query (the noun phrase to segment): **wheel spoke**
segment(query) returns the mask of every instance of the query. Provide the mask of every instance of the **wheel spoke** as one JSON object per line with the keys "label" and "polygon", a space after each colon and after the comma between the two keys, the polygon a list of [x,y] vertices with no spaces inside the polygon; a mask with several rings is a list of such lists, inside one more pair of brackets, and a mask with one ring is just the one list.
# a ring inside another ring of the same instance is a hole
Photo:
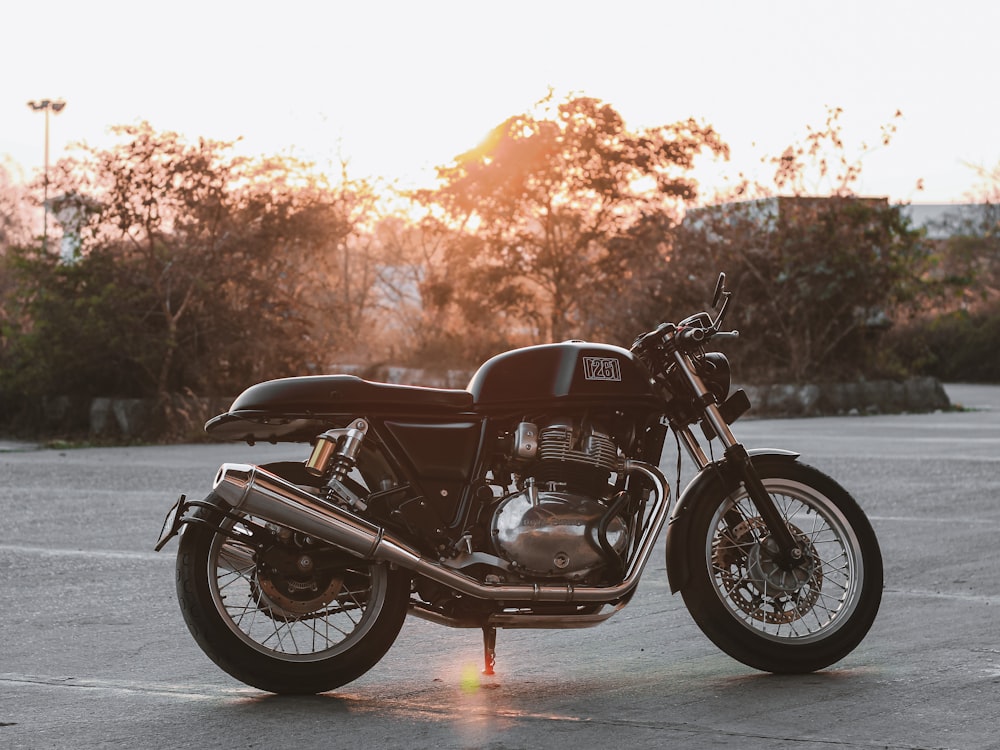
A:
{"label": "wheel spoke", "polygon": [[[302,658],[326,658],[333,652],[344,649],[367,632],[374,618],[369,616],[369,605],[383,595],[385,576],[380,567],[353,567],[340,572],[331,580],[329,572],[314,579],[296,579],[289,585],[270,563],[260,567],[253,547],[218,534],[213,541],[208,563],[210,567],[209,576],[217,608],[232,631],[252,648],[268,655]],[[266,525],[250,517],[245,525],[263,530]],[[241,521],[232,527],[238,528],[244,525]]]}
{"label": "wheel spoke", "polygon": [[854,537],[823,503],[826,498],[815,499],[809,487],[789,485],[777,491],[768,488],[779,513],[806,552],[806,559],[801,565],[789,569],[776,561],[774,543],[768,544],[769,532],[748,497],[743,495],[723,504],[716,513],[711,541],[707,549],[709,567],[718,595],[729,610],[749,627],[773,639],[793,641],[815,637],[840,619],[851,604],[854,590],[858,551]]}

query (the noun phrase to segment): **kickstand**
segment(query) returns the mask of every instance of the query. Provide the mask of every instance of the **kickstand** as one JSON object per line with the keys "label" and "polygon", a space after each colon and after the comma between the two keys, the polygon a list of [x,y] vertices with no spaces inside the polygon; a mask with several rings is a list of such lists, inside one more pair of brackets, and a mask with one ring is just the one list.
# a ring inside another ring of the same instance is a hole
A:
{"label": "kickstand", "polygon": [[483,633],[485,664],[483,675],[494,675],[495,660],[496,654],[496,628],[489,626],[482,627]]}

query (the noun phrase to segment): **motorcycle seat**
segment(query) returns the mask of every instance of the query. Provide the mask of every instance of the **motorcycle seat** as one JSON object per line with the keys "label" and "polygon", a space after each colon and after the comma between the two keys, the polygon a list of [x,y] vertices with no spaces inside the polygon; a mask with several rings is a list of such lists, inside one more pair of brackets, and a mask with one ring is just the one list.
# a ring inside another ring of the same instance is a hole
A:
{"label": "motorcycle seat", "polygon": [[352,375],[324,375],[287,378],[263,382],[250,387],[233,402],[229,413],[264,412],[289,416],[305,416],[373,411],[380,413],[400,411],[464,411],[472,409],[473,397],[469,391],[372,382]]}
{"label": "motorcycle seat", "polygon": [[352,375],[324,375],[286,378],[262,382],[248,388],[235,399],[228,411],[213,418],[205,426],[206,433],[221,439],[285,440],[310,439],[322,425],[337,422],[338,418],[389,414],[401,416],[448,416],[471,412],[473,408],[473,396],[469,391],[372,382]]}

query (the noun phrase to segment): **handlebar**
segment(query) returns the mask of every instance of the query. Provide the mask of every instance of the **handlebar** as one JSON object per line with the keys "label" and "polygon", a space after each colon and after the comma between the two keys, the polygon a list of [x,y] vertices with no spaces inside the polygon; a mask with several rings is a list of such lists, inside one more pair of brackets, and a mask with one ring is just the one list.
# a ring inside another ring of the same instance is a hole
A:
{"label": "handlebar", "polygon": [[739,337],[739,332],[735,330],[731,331],[718,331],[712,328],[692,327],[684,327],[677,332],[677,337],[683,342],[698,344],[702,343],[710,339],[735,339]]}
{"label": "handlebar", "polygon": [[735,330],[729,331],[720,331],[712,327],[686,325],[679,327],[671,323],[663,323],[654,330],[646,333],[637,338],[632,347],[633,352],[645,349],[651,341],[654,347],[672,340],[677,348],[683,350],[700,346],[711,339],[730,340],[739,338],[739,332]]}
{"label": "handlebar", "polygon": [[712,307],[716,309],[722,303],[714,317],[708,312],[696,313],[675,324],[670,322],[661,323],[656,329],[640,335],[632,345],[632,351],[654,359],[658,358],[658,353],[678,353],[695,354],[698,348],[712,339],[735,339],[739,337],[739,332],[735,330],[727,331],[720,330],[731,300],[732,292],[727,289],[725,274],[720,274],[713,297]]}

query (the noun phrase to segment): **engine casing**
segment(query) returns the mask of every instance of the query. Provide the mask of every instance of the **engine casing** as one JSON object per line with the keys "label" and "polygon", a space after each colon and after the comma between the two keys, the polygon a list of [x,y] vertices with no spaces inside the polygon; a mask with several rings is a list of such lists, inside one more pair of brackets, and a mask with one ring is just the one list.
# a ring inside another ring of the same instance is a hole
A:
{"label": "engine casing", "polygon": [[[597,537],[598,527],[609,508],[597,500],[565,491],[539,491],[531,484],[525,490],[508,496],[500,502],[493,516],[492,529],[493,542],[498,554],[515,565],[521,572],[540,577],[581,578],[608,561]],[[627,528],[623,521],[615,516],[608,524],[606,538],[611,547],[620,554],[627,545]]]}

